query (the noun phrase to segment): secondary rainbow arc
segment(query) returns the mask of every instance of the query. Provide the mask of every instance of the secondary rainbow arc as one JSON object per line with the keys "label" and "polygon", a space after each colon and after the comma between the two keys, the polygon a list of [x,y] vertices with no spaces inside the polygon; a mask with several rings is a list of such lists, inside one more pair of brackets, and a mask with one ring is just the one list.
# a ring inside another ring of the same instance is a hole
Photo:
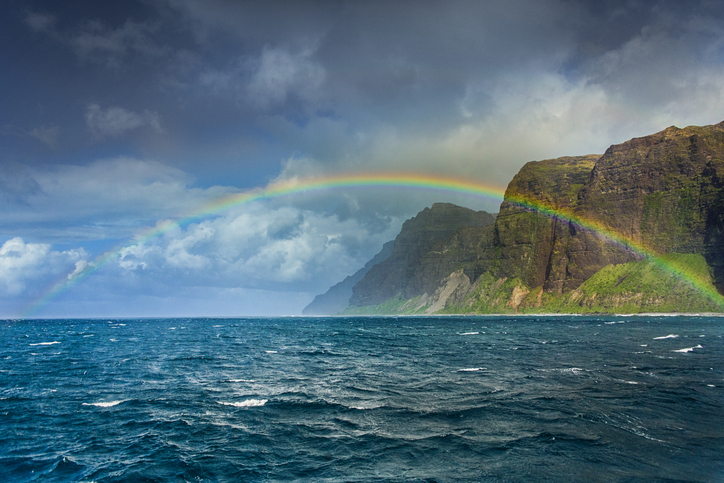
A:
{"label": "secondary rainbow arc", "polygon": [[681,269],[659,258],[659,254],[643,244],[621,234],[592,219],[585,219],[566,209],[553,207],[538,200],[506,193],[504,188],[459,178],[415,173],[376,172],[372,173],[357,173],[288,180],[273,183],[265,188],[256,189],[223,197],[180,219],[164,221],[136,237],[133,242],[121,245],[105,252],[83,268],[57,283],[23,313],[23,317],[30,316],[47,303],[118,257],[123,249],[138,243],[143,243],[161,235],[176,227],[198,221],[236,206],[262,200],[307,193],[322,192],[342,188],[358,188],[389,187],[430,190],[475,196],[497,201],[504,200],[527,209],[568,222],[589,230],[617,244],[645,257],[655,259],[660,266],[686,280],[724,309],[724,298],[708,284],[686,274]]}

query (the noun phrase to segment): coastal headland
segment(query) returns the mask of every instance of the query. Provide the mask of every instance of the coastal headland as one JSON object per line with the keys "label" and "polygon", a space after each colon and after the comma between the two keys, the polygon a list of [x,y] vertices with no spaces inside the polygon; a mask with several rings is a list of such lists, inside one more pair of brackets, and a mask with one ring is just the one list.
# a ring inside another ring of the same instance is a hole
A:
{"label": "coastal headland", "polygon": [[603,155],[573,156],[527,163],[510,182],[497,215],[445,203],[435,203],[405,223],[398,236],[361,270],[318,297],[303,311],[306,315],[361,314],[616,313],[724,313],[724,122],[715,125],[676,127],[609,147]]}

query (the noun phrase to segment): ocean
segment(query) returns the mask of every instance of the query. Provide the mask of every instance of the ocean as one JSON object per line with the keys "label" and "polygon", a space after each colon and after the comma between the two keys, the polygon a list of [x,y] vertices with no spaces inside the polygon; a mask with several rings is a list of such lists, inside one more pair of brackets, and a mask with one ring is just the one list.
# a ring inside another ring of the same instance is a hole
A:
{"label": "ocean", "polygon": [[724,481],[724,318],[701,316],[609,316],[467,317],[402,317],[8,320],[0,321],[0,481],[190,482],[325,481],[331,482],[562,481]]}

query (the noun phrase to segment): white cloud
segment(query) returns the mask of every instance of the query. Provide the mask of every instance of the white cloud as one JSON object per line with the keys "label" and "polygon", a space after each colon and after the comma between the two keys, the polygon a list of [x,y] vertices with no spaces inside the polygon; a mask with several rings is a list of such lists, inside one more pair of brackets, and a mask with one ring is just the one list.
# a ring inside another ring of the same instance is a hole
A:
{"label": "white cloud", "polygon": [[216,95],[235,97],[237,103],[250,106],[262,110],[274,108],[284,104],[288,99],[295,99],[307,103],[314,103],[325,97],[321,90],[325,82],[326,72],[322,64],[314,60],[315,48],[305,48],[293,50],[282,47],[273,47],[265,46],[257,57],[244,56],[235,59],[222,69],[207,67],[201,71],[198,77],[198,85]]}
{"label": "white cloud", "polygon": [[674,27],[665,23],[655,24],[644,27],[640,33],[619,47],[587,63],[582,70],[590,84],[598,86],[607,93],[613,116],[608,120],[610,124],[618,123],[620,131],[631,137],[646,134],[653,128],[662,128],[670,125],[707,124],[722,121],[724,109],[724,66],[721,60],[721,50],[724,46],[724,28],[720,25],[712,25],[698,18]]}
{"label": "white cloud", "polygon": [[71,271],[74,266],[77,271],[79,264],[83,265],[88,255],[83,249],[75,249],[61,252],[52,250],[50,244],[25,243],[22,238],[17,237],[6,241],[0,248],[0,285],[4,293],[0,292],[1,295],[17,295],[26,290],[27,284],[31,282],[47,282],[47,277],[55,276]]}
{"label": "white cloud", "polygon": [[135,130],[144,127],[148,127],[159,133],[163,131],[161,127],[159,114],[153,111],[145,110],[141,113],[137,113],[117,106],[110,107],[103,109],[97,104],[91,104],[87,106],[85,117],[87,125],[90,130],[96,137],[100,138],[109,136],[113,137],[117,137],[122,135],[129,131]]}
{"label": "white cloud", "polygon": [[78,275],[84,272],[91,264],[86,259],[76,261],[74,270],[66,276],[67,280],[71,280]]}
{"label": "white cloud", "polygon": [[201,224],[190,234],[182,238],[170,241],[165,251],[165,257],[168,264],[173,267],[195,270],[201,270],[209,267],[210,261],[207,254],[193,254],[189,251],[202,242],[210,239],[215,234],[215,230],[206,224]]}
{"label": "white cloud", "polygon": [[313,49],[309,49],[293,54],[282,48],[274,48],[264,47],[248,87],[248,95],[252,102],[262,108],[283,103],[289,95],[295,95],[304,100],[312,100],[319,95],[319,90],[325,79],[325,71],[323,67],[312,60]]}
{"label": "white cloud", "polygon": [[193,178],[185,172],[158,162],[122,157],[97,161],[87,165],[59,165],[13,170],[0,170],[0,186],[10,202],[0,204],[0,220],[7,233],[26,234],[30,230],[51,238],[61,237],[66,240],[120,238],[131,236],[143,227],[152,225],[159,219],[183,217],[201,208],[207,203],[236,191],[228,187],[192,188]]}
{"label": "white cloud", "polygon": [[275,288],[282,291],[305,291],[323,290],[357,270],[377,252],[384,242],[394,238],[402,221],[397,219],[387,220],[388,226],[382,230],[372,230],[353,219],[341,220],[333,215],[325,215],[292,207],[271,207],[264,203],[252,203],[233,209],[219,217],[181,228],[170,230],[160,237],[124,248],[118,261],[119,268],[126,272],[135,272],[152,285],[161,281],[168,286],[207,286],[253,288]]}
{"label": "white cloud", "polygon": [[124,247],[119,252],[119,258],[118,265],[125,270],[130,271],[139,269],[144,270],[147,268],[147,262],[141,261],[148,257],[151,252],[158,251],[158,247],[149,247],[142,244],[136,244]]}

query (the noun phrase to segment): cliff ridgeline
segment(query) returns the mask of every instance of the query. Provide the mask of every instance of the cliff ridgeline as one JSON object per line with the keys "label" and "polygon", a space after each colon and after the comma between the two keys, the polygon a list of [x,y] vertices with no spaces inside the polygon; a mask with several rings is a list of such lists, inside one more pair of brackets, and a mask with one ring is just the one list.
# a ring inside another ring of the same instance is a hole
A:
{"label": "cliff ridgeline", "polygon": [[611,146],[603,155],[569,157],[527,163],[510,183],[497,216],[439,202],[405,223],[390,253],[369,264],[351,287],[351,295],[327,313],[462,313],[724,312],[724,191],[724,122],[710,126],[670,127],[658,133]]}

